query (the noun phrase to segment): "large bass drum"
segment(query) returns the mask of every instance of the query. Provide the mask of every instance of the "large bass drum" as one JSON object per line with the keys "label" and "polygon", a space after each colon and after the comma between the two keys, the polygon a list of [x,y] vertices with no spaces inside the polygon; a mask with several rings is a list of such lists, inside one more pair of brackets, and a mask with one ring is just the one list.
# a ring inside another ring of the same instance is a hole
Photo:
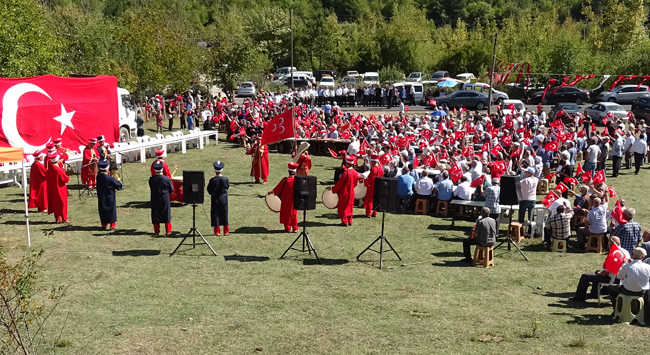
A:
{"label": "large bass drum", "polygon": [[279,213],[281,209],[281,200],[277,195],[271,194],[267,194],[265,198],[266,204],[269,209],[274,212]]}
{"label": "large bass drum", "polygon": [[323,192],[322,197],[323,204],[329,209],[336,209],[338,205],[339,200],[338,195],[333,193],[330,189],[328,189]]}
{"label": "large bass drum", "polygon": [[355,188],[354,190],[355,198],[356,199],[361,199],[365,198],[367,191],[367,187],[363,184],[363,180],[359,180],[359,182]]}

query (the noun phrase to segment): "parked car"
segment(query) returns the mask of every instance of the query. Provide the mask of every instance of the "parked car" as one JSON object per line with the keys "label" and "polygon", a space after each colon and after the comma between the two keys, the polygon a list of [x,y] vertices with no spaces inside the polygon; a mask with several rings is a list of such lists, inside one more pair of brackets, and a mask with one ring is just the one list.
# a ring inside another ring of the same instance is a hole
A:
{"label": "parked car", "polygon": [[628,112],[621,105],[617,103],[607,102],[598,102],[585,109],[585,113],[589,114],[593,119],[602,123],[602,119],[608,115],[606,114],[612,113],[613,116],[617,116],[621,117],[626,120],[628,119]]}
{"label": "parked car", "polygon": [[563,102],[567,103],[569,102],[573,102],[579,105],[589,101],[590,91],[572,87],[561,87],[551,94],[556,89],[549,89],[543,100],[542,97],[545,91],[540,91],[536,92],[531,95],[530,103],[535,104],[539,103],[546,104],[553,104]]}
{"label": "parked car", "polygon": [[406,86],[407,92],[409,91],[411,86],[413,86],[415,90],[414,99],[416,103],[420,103],[423,97],[423,84],[414,82],[400,82],[392,84],[394,88],[395,86],[401,93],[401,89],[405,86]]}
{"label": "parked car", "polygon": [[514,105],[515,110],[518,110],[523,113],[526,109],[524,104],[521,100],[517,100],[505,99],[506,100],[502,100],[501,107],[501,111],[502,111],[504,115],[511,114],[512,114],[517,111],[514,111],[510,109],[510,105]]}
{"label": "parked car", "polygon": [[324,87],[332,88],[332,90],[335,86],[335,83],[334,78],[328,75],[326,75],[322,77],[319,83],[319,86]]}
{"label": "parked car", "polygon": [[316,81],[320,81],[321,79],[324,75],[328,75],[335,79],[336,79],[336,76],[334,71],[332,70],[318,70],[314,72],[314,76]]}
{"label": "parked car", "polygon": [[470,79],[475,79],[475,77],[473,73],[464,73],[456,75],[455,79],[464,82],[469,82],[472,80]]}
{"label": "parked car", "polygon": [[247,82],[241,83],[237,91],[237,96],[255,96],[256,94],[256,89],[253,83],[253,82],[248,81],[250,82]]}
{"label": "parked car", "polygon": [[[489,95],[490,88],[489,84],[477,82],[478,83],[464,83],[462,87],[463,90],[472,90],[482,92]],[[509,99],[509,95],[504,92],[499,91],[492,88],[492,97],[495,103],[500,105],[503,101]]]}
{"label": "parked car", "polygon": [[637,119],[638,118],[646,119],[650,118],[650,97],[639,97],[633,102],[631,106],[631,110]]}
{"label": "parked car", "polygon": [[561,112],[563,110],[569,115],[576,115],[580,114],[580,109],[578,105],[574,103],[559,103],[555,105],[554,105],[549,114],[549,119],[551,120],[555,120],[557,115],[557,113]]}
{"label": "parked car", "polygon": [[358,72],[359,71],[347,71],[346,74],[346,76],[353,77],[358,81],[359,81],[363,78],[362,77]]}
{"label": "parked car", "polygon": [[363,83],[367,85],[375,85],[380,83],[379,80],[379,74],[376,72],[365,72],[363,76]]}
{"label": "parked car", "polygon": [[474,108],[478,110],[483,110],[488,106],[489,102],[489,98],[487,94],[477,91],[463,90],[458,91],[454,92],[448,96],[436,98],[437,105],[443,107],[441,106],[446,106],[449,108],[457,107]]}
{"label": "parked car", "polygon": [[423,73],[421,72],[413,72],[411,73],[410,73],[407,79],[407,81],[420,82],[421,82],[423,77]]}
{"label": "parked car", "polygon": [[433,83],[437,83],[441,78],[448,77],[450,75],[448,71],[435,71],[431,76],[428,81],[430,81]]}
{"label": "parked car", "polygon": [[622,103],[630,103],[634,102],[637,98],[642,97],[650,97],[648,86],[644,85],[640,86],[637,90],[637,85],[623,85],[616,87],[611,91],[605,91],[599,94],[598,101],[604,101]]}
{"label": "parked car", "polygon": [[[291,72],[290,67],[280,67],[276,73],[274,75],[275,78],[278,78],[288,74]],[[296,67],[293,67],[293,71],[295,72],[297,70]]]}

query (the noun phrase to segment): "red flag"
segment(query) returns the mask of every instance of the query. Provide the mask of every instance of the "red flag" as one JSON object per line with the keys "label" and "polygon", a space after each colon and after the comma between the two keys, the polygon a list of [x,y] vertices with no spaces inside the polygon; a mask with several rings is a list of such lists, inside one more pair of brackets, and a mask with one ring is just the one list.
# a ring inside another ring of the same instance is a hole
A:
{"label": "red flag", "polygon": [[504,126],[507,129],[512,129],[514,127],[514,123],[513,120],[509,119],[507,119]]}
{"label": "red flag", "polygon": [[577,135],[579,136],[577,137],[585,137],[586,135],[586,129],[584,128],[580,131],[579,131]]}
{"label": "red flag", "polygon": [[405,110],[406,114],[407,113],[409,112],[409,108],[407,105],[404,110]]}
{"label": "red flag", "polygon": [[617,195],[613,187],[614,186],[609,186],[608,189],[610,198],[617,198]]}
{"label": "red flag", "polygon": [[474,151],[473,147],[469,146],[466,146],[462,151],[462,156],[465,157],[470,157],[474,155]]}
{"label": "red flag", "polygon": [[551,151],[557,151],[558,149],[558,143],[554,141],[555,142],[550,142],[546,144],[545,143],[544,149]]}
{"label": "red flag", "polygon": [[487,152],[490,151],[490,144],[491,143],[487,142],[486,143],[485,142],[481,148],[481,151],[483,152]]}
{"label": "red flag", "polygon": [[596,184],[604,183],[605,181],[605,175],[604,170],[601,170],[597,172],[593,178],[593,183]]}
{"label": "red flag", "polygon": [[565,183],[570,184],[579,184],[579,182],[576,178],[572,177],[566,177],[564,180]]}
{"label": "red flag", "polygon": [[515,109],[515,107],[513,103],[511,103],[508,105],[508,109],[512,111],[516,110]]}
{"label": "red flag", "polygon": [[333,157],[335,158],[338,157],[337,153],[335,152],[330,148],[328,148],[329,154]]}
{"label": "red flag", "polygon": [[294,133],[294,126],[292,120],[292,113],[290,109],[286,109],[283,113],[276,116],[268,122],[262,133],[262,138],[261,145],[270,144],[284,139],[293,137]]}
{"label": "red flag", "polygon": [[585,183],[587,183],[591,181],[593,176],[593,171],[591,170],[587,172],[583,172],[580,176]]}
{"label": "red flag", "polygon": [[478,186],[483,184],[484,183],[485,175],[481,175],[480,177],[476,179],[471,182],[470,187],[478,187]]}
{"label": "red flag", "polygon": [[391,154],[387,152],[379,158],[379,160],[382,165],[386,165],[387,164],[391,161],[392,161],[392,156],[390,155]]}
{"label": "red flag", "polygon": [[551,179],[558,173],[556,172],[554,173],[552,173],[546,176],[545,177],[546,180],[551,181]]}
{"label": "red flag", "polygon": [[526,145],[529,146],[531,145],[529,139],[527,138],[525,138],[521,140],[521,143]]}
{"label": "red flag", "polygon": [[543,95],[541,99],[541,101],[543,101],[547,93],[547,92],[553,85],[557,80],[553,78],[551,78],[547,84],[543,93]]}
{"label": "red flag", "polygon": [[507,146],[511,146],[510,145],[512,142],[512,136],[508,135],[507,135],[503,137],[501,141]]}
{"label": "red flag", "polygon": [[596,125],[597,124],[593,123],[591,125],[591,130],[592,132],[596,131]]}
{"label": "red flag", "polygon": [[557,118],[561,118],[562,116],[566,115],[566,112],[563,108],[561,111],[557,112],[556,116]]}
{"label": "red flag", "polygon": [[568,187],[562,182],[560,182],[560,183],[556,185],[556,189],[563,193],[567,191],[568,191]]}
{"label": "red flag", "polygon": [[619,200],[618,199],[614,207],[611,212],[611,215],[614,220],[620,225],[624,225],[624,224],[628,223],[628,221],[623,215],[623,210]]}
{"label": "red flag", "polygon": [[511,156],[514,157],[521,155],[522,151],[522,150],[523,149],[520,148],[516,149],[516,150],[512,152]]}
{"label": "red flag", "polygon": [[429,105],[432,106],[436,106],[436,101],[432,99],[430,100],[429,101]]}
{"label": "red flag", "polygon": [[453,182],[455,182],[459,181],[462,177],[462,171],[458,171],[454,172],[450,172],[450,177]]}
{"label": "red flag", "polygon": [[363,141],[360,145],[360,152],[364,153],[365,155],[366,149],[370,148],[370,145],[368,143],[366,138],[364,136]]}
{"label": "red flag", "polygon": [[494,161],[492,164],[494,168],[495,169],[501,171],[505,170],[506,166],[505,162],[503,161]]}
{"label": "red flag", "polygon": [[466,132],[464,131],[455,131],[454,133],[456,141],[464,138],[466,134]]}
{"label": "red flag", "polygon": [[86,145],[90,139],[104,134],[106,142],[110,145],[119,140],[120,135],[117,78],[110,76],[102,76],[79,78],[65,78],[52,75],[34,77],[6,79],[0,79],[0,91],[2,98],[0,105],[2,128],[0,135],[0,147],[21,147],[27,155],[44,148],[46,143],[61,136],[65,148],[77,150],[80,145]]}
{"label": "red flag", "polygon": [[623,252],[620,247],[614,243],[612,243],[608,254],[603,264],[603,268],[612,273],[616,275],[625,262],[627,256]]}
{"label": "red flag", "polygon": [[607,127],[606,126],[603,130],[601,135],[604,136],[610,135],[609,134],[609,132]]}
{"label": "red flag", "polygon": [[557,201],[558,197],[553,191],[551,191],[542,199],[542,203],[547,209],[556,199]]}

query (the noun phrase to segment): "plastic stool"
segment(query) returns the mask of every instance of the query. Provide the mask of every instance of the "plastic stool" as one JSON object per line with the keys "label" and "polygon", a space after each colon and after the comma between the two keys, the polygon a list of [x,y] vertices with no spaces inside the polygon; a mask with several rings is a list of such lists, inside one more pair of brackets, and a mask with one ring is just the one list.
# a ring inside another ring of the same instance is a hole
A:
{"label": "plastic stool", "polygon": [[478,245],[476,245],[473,261],[473,265],[482,265],[486,268],[490,266],[494,266],[494,262],[493,247],[485,247]]}
{"label": "plastic stool", "polygon": [[566,253],[567,249],[567,240],[559,239],[553,239],[552,242],[552,252],[561,252]]}
{"label": "plastic stool", "polygon": [[[619,294],[616,299],[616,307],[615,307],[613,319],[623,323],[630,324],[633,320],[637,320],[640,325],[645,325],[644,316],[644,301],[643,296],[633,296],[629,295]],[[632,302],[638,302],[638,309],[636,315],[633,311]]]}
{"label": "plastic stool", "polygon": [[424,215],[428,214],[429,206],[429,201],[425,199],[416,199],[415,206],[415,214],[424,214]]}
{"label": "plastic stool", "polygon": [[510,226],[510,230],[509,231],[511,239],[516,243],[518,243],[522,240],[524,239],[522,231],[523,227],[524,226],[520,223],[516,222],[512,222]]}
{"label": "plastic stool", "polygon": [[546,179],[542,179],[538,182],[536,194],[541,195],[545,195],[549,193],[549,181]]}
{"label": "plastic stool", "polygon": [[602,253],[603,249],[603,240],[604,234],[589,234],[586,245],[586,251],[594,251],[598,253]]}
{"label": "plastic stool", "polygon": [[437,202],[436,211],[436,215],[440,216],[447,217],[449,212],[449,201],[444,201],[438,200]]}

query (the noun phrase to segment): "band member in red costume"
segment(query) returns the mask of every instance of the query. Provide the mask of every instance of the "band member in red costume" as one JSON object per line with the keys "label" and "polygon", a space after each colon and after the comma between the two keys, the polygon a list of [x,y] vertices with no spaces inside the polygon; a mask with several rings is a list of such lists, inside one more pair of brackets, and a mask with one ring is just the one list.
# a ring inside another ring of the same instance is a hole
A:
{"label": "band member in red costume", "polygon": [[342,221],[341,225],[346,226],[352,225],[353,216],[354,198],[355,195],[354,190],[358,183],[359,176],[355,169],[357,157],[353,156],[346,156],[346,165],[345,170],[335,185],[331,188],[332,192],[338,195],[339,199],[337,208],[337,212]]}

